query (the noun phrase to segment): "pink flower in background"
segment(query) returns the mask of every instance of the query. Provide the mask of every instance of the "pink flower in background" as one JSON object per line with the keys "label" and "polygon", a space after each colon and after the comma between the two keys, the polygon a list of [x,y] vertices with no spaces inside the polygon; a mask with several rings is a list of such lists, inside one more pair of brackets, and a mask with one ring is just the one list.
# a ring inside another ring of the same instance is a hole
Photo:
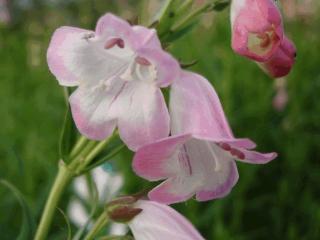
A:
{"label": "pink flower in background", "polygon": [[136,154],[133,161],[133,169],[140,176],[151,181],[166,180],[149,193],[149,199],[168,204],[184,201],[190,198],[195,194],[198,201],[205,201],[226,196],[239,179],[235,159],[241,162],[256,164],[264,164],[274,159],[278,155],[274,153],[268,153],[264,154],[250,150],[256,146],[250,139],[236,139],[233,135],[225,116],[218,96],[208,81],[199,75],[187,71],[181,73],[181,78],[173,83],[170,98],[171,131],[174,136],[160,140],[139,149]]}
{"label": "pink flower in background", "polygon": [[8,1],[6,0],[0,0],[0,23],[7,24],[11,21],[11,17],[8,6]]}
{"label": "pink flower in background", "polygon": [[263,62],[269,59],[279,47],[283,37],[283,30],[281,14],[274,0],[233,0],[231,6],[232,43],[233,50],[239,54],[260,62]]}
{"label": "pink flower in background", "polygon": [[129,226],[133,234],[135,239],[140,240],[205,240],[197,231],[187,219],[186,219],[179,213],[170,207],[156,202],[143,200],[139,200],[135,207],[142,209],[142,212],[135,217],[130,223],[129,221]]}
{"label": "pink flower in background", "polygon": [[47,54],[47,58],[50,69],[62,86],[78,86],[77,90],[70,96],[70,101],[73,117],[80,132],[90,139],[101,140],[110,136],[116,126],[118,126],[120,136],[130,149],[135,150],[140,146],[169,135],[169,115],[160,87],[167,87],[178,76],[179,68],[178,62],[167,53],[163,51],[155,30],[139,26],[131,26],[125,21],[111,14],[107,14],[99,19],[95,32],[88,30],[71,27],[62,27],[57,29],[53,35]]}
{"label": "pink flower in background", "polygon": [[284,78],[279,78],[275,80],[274,84],[275,86],[275,90],[276,94],[273,99],[273,105],[274,109],[280,112],[284,110],[287,105],[289,98],[287,90],[287,80]]}
{"label": "pink flower in background", "polygon": [[295,62],[296,53],[296,49],[294,45],[288,38],[284,36],[283,41],[282,41],[280,46],[277,50],[269,60],[263,63],[259,63],[263,70],[273,78],[277,78],[285,76],[290,72]]}

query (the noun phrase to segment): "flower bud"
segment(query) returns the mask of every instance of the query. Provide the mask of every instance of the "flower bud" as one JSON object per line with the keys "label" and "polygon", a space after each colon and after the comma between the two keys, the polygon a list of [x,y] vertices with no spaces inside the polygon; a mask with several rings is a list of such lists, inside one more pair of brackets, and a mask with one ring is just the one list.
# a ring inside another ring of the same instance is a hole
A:
{"label": "flower bud", "polygon": [[283,37],[283,33],[282,18],[279,10],[274,0],[233,0],[231,7],[232,42],[232,49],[239,54],[247,57],[256,61],[263,62],[268,60],[272,56],[279,46]]}

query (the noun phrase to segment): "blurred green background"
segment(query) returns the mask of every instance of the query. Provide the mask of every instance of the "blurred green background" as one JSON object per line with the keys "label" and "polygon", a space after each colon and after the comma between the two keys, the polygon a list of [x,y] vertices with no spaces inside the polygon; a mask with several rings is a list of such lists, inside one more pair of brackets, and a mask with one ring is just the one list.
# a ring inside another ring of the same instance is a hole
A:
{"label": "blurred green background", "polygon": [[[295,43],[298,50],[296,65],[288,77],[279,81],[272,80],[259,69],[256,64],[234,54],[230,47],[230,29],[228,9],[220,13],[207,14],[192,31],[172,44],[169,51],[186,63],[196,59],[200,61],[191,69],[205,75],[214,86],[220,96],[228,118],[237,137],[249,137],[257,142],[259,151],[276,151],[280,154],[276,160],[264,166],[239,164],[240,180],[229,196],[223,199],[198,204],[194,199],[174,206],[190,219],[206,239],[229,240],[274,239],[307,240],[320,239],[320,105],[318,101],[320,90],[320,13],[318,0],[284,1],[283,8],[286,32]],[[22,0],[9,2],[10,19],[1,18],[0,37],[0,177],[12,183],[23,193],[37,221],[57,169],[58,149],[58,140],[65,110],[62,88],[58,84],[54,77],[48,70],[45,57],[50,37],[54,29],[62,25],[71,25],[86,28],[94,28],[97,18],[109,10],[125,18],[133,18],[139,7],[138,1],[78,0],[55,0],[40,1]],[[22,214],[18,203],[9,190],[0,185],[0,239],[15,239],[21,226]],[[127,150],[115,164],[115,169],[124,173],[125,179],[123,194],[139,191],[147,183],[133,174],[131,170],[131,154]],[[49,239],[66,239],[67,231],[63,217],[57,212]],[[288,93],[288,102],[277,108],[274,107],[274,99],[279,91],[285,99]],[[72,193],[71,188],[63,197],[59,207],[65,209]]]}

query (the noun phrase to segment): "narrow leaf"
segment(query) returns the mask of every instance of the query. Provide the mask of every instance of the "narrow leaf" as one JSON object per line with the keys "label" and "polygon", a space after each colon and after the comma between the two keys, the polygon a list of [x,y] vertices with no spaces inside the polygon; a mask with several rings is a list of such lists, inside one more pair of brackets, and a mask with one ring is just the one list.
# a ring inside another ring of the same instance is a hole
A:
{"label": "narrow leaf", "polygon": [[76,139],[77,131],[72,119],[71,110],[69,106],[68,99],[68,98],[70,94],[70,89],[66,88],[64,88],[65,97],[66,101],[66,111],[63,126],[61,132],[59,144],[59,150],[60,158],[66,163],[70,162],[69,161],[69,157],[68,157],[72,147],[74,144]]}
{"label": "narrow leaf", "polygon": [[34,219],[31,213],[31,211],[25,200],[24,196],[21,193],[16,187],[6,180],[0,179],[0,184],[1,184],[10,190],[18,201],[20,206],[21,206],[22,212],[22,221],[19,236],[15,239],[20,240],[25,240],[32,239],[32,236],[34,229],[35,224]]}
{"label": "narrow leaf", "polygon": [[70,222],[67,216],[62,209],[58,208],[59,211],[63,217],[67,225],[68,233],[68,235],[67,240],[71,240],[72,233],[71,228]]}

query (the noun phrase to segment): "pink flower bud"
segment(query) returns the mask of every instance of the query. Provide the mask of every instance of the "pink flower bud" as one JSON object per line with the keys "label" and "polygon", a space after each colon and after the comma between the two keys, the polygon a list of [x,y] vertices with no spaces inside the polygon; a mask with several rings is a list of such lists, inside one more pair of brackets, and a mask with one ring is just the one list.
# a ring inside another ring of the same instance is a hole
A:
{"label": "pink flower bud", "polygon": [[260,62],[266,61],[272,56],[279,46],[283,37],[283,30],[281,14],[274,1],[275,0],[233,0],[231,7],[232,40],[232,49],[239,54]]}
{"label": "pink flower bud", "polygon": [[285,76],[289,73],[292,67],[295,62],[296,53],[296,49],[293,43],[286,37],[284,37],[283,41],[282,41],[280,46],[274,54],[269,60],[264,63],[260,63],[260,65],[264,71],[272,77],[277,78]]}

